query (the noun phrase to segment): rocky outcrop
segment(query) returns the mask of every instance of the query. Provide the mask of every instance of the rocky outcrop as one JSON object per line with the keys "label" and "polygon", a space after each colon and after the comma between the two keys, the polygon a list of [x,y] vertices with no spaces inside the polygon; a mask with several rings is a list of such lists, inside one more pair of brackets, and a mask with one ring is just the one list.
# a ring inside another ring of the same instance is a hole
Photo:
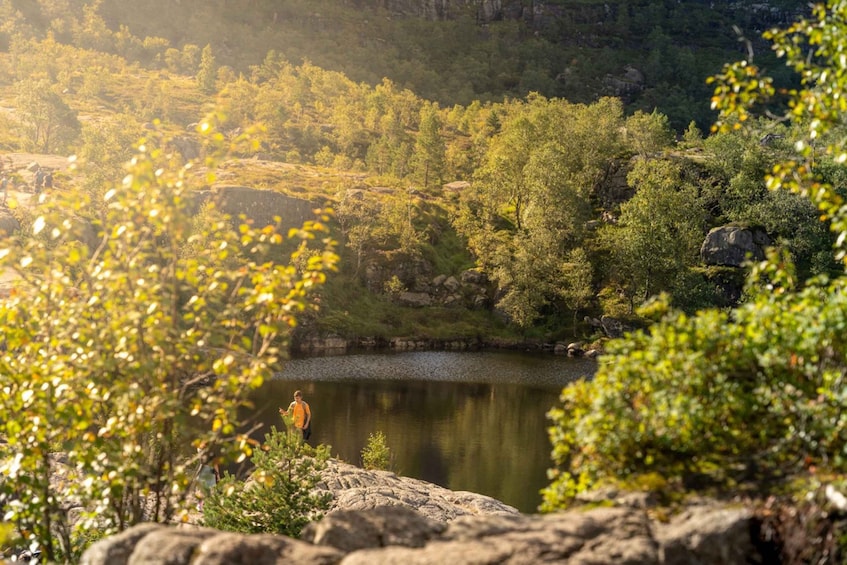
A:
{"label": "rocky outcrop", "polygon": [[625,333],[633,331],[635,328],[627,324],[623,321],[619,319],[604,315],[598,319],[585,316],[584,322],[593,327],[602,329],[606,336],[613,339],[622,337]]}
{"label": "rocky outcrop", "polygon": [[624,506],[583,509],[540,516],[509,514],[460,517],[446,524],[426,517],[410,509],[391,506],[379,506],[367,510],[338,512],[306,527],[299,540],[271,534],[241,535],[200,528],[192,529],[144,524],[93,544],[82,557],[82,565],[120,565],[161,563],[195,565],[306,563],[357,565],[412,563],[420,565],[508,563],[575,563],[659,565],[716,565],[763,563],[756,541],[756,522],[749,510],[719,505],[695,507],[663,524],[651,518],[646,509]]}
{"label": "rocky outcrop", "polygon": [[480,21],[491,21],[505,18],[504,9],[511,13],[522,14],[522,8],[519,3],[511,0],[384,0],[383,5],[385,9],[399,15],[419,17],[431,20],[440,20],[453,19],[464,14],[474,14]]}
{"label": "rocky outcrop", "polygon": [[443,189],[445,193],[454,195],[458,195],[468,190],[471,186],[470,182],[464,181],[455,181],[443,185]]}
{"label": "rocky outcrop", "polygon": [[19,221],[12,215],[10,211],[3,209],[5,210],[0,210],[0,233],[4,236],[11,236],[21,229]]}
{"label": "rocky outcrop", "polygon": [[561,342],[557,342],[554,347],[554,353],[558,355],[566,355],[569,357],[584,357],[595,358],[602,354],[599,348],[586,346],[583,342],[573,342],[569,343]]}
{"label": "rocky outcrop", "polygon": [[454,491],[417,479],[399,476],[389,471],[367,470],[332,459],[322,474],[322,481],[318,486],[318,490],[330,492],[334,498],[329,513],[341,510],[367,510],[382,506],[402,506],[416,511],[425,517],[440,522],[449,522],[463,516],[474,516],[495,514],[518,515],[516,509],[488,496],[464,491]]}
{"label": "rocky outcrop", "polygon": [[709,231],[701,247],[700,253],[702,262],[707,265],[741,267],[749,260],[760,261],[765,257],[764,248],[772,243],[765,230],[735,226],[721,226]]}
{"label": "rocky outcrop", "polygon": [[369,260],[365,266],[363,276],[365,286],[373,293],[384,293],[390,282],[397,281],[403,288],[402,292],[408,291],[413,293],[426,292],[428,288],[428,282],[432,275],[432,265],[424,259],[402,253],[397,253],[389,257],[381,256],[377,259]]}
{"label": "rocky outcrop", "polygon": [[[464,307],[472,309],[483,309],[490,305],[490,284],[484,273],[473,269],[465,271],[456,276],[444,274],[432,276],[433,266],[424,259],[397,253],[394,257],[382,257],[367,262],[363,274],[364,284],[370,291],[379,294],[388,293],[393,301],[401,306],[417,308],[432,306]],[[401,287],[393,290],[390,288],[397,285]]]}
{"label": "rocky outcrop", "polygon": [[[346,339],[336,335],[319,336],[310,334],[300,326],[290,345],[290,352],[305,355],[341,355],[353,351],[391,350],[398,351],[460,351],[505,350],[543,353],[594,358],[602,354],[602,348],[593,347],[579,348],[572,344],[521,338],[503,338],[492,336],[484,338],[479,336],[450,338],[446,339],[407,337],[398,337],[384,338],[369,336]],[[608,330],[619,334],[624,329],[631,330],[628,326],[612,326],[607,319]],[[602,323],[598,320],[586,318],[586,324],[591,320],[603,327]]]}
{"label": "rocky outcrop", "polygon": [[333,505],[322,520],[307,525],[298,540],[276,535],[240,535],[199,527],[141,524],[114,537],[98,541],[86,551],[80,563],[88,565],[158,563],[204,565],[239,563],[263,564],[290,563],[396,564],[533,563],[541,562],[610,564],[615,563],[679,565],[694,563],[702,565],[762,563],[759,523],[751,510],[739,504],[728,505],[712,501],[695,502],[684,511],[663,522],[652,517],[650,497],[604,491],[582,499],[589,506],[547,515],[523,515],[513,508],[487,496],[466,492],[455,492],[424,481],[399,476],[386,471],[368,471],[332,459],[323,474],[319,489],[333,493]]}
{"label": "rocky outcrop", "polygon": [[645,88],[645,79],[643,73],[630,65],[626,65],[620,74],[607,74],[604,78],[602,82],[606,95],[619,97],[628,102]]}
{"label": "rocky outcrop", "polygon": [[283,227],[288,228],[300,226],[306,221],[315,219],[313,211],[318,206],[311,202],[269,190],[261,190],[244,186],[226,185],[216,185],[208,196],[216,205],[217,209],[231,216],[234,222],[240,223],[239,216],[243,214],[253,227],[261,228],[275,223],[275,217],[280,217]]}
{"label": "rocky outcrop", "polygon": [[93,544],[83,555],[80,561],[80,565],[168,564],[172,565],[193,564],[253,564],[312,563],[320,565],[339,563],[344,554],[331,548],[320,547],[282,536],[260,534],[248,536],[222,532],[210,529],[189,529],[150,524],[140,524],[120,534]]}
{"label": "rocky outcrop", "polygon": [[[611,25],[619,21],[621,17],[628,17],[633,8],[627,2],[613,1],[599,3],[577,2],[550,2],[518,0],[374,0],[369,3],[399,16],[422,18],[432,20],[447,20],[470,15],[482,24],[500,20],[523,20],[535,27],[550,25],[557,21],[569,23],[591,23],[596,26]],[[745,10],[753,28],[761,31],[777,25],[781,27],[793,21],[803,12],[802,7],[788,5],[778,6],[766,2],[732,2],[722,5],[729,11]],[[591,38],[575,37],[577,41],[587,42]]]}

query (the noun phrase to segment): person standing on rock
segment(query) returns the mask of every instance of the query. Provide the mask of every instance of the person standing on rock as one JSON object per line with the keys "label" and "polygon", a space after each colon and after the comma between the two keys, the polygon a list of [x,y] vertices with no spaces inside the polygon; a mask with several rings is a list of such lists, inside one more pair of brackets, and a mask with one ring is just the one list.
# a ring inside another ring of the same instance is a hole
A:
{"label": "person standing on rock", "polygon": [[284,416],[292,416],[294,425],[301,431],[304,440],[309,440],[311,433],[311,419],[312,417],[309,404],[302,399],[302,392],[298,390],[293,393],[294,401],[290,403],[288,409],[279,408],[279,413]]}
{"label": "person standing on rock", "polygon": [[44,170],[40,167],[38,167],[35,172],[34,183],[34,190],[35,194],[40,194],[42,190],[45,176]]}
{"label": "person standing on rock", "polygon": [[204,442],[197,450],[200,461],[200,466],[197,473],[198,489],[198,495],[199,501],[197,505],[197,510],[202,511],[204,500],[219,482],[221,477],[219,465],[214,457],[210,456],[206,451],[206,446]]}
{"label": "person standing on rock", "polygon": [[3,198],[2,205],[6,205],[9,184],[9,180],[8,176],[4,173],[0,179],[0,189],[3,193]]}

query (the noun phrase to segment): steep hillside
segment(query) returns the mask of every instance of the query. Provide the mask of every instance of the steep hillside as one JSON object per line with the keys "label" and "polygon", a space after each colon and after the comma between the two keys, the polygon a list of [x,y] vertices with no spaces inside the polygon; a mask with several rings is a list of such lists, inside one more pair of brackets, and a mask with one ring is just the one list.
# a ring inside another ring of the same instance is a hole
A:
{"label": "steep hillside", "polygon": [[[122,180],[133,145],[157,129],[171,134],[174,162],[204,157],[196,123],[211,110],[222,140],[233,143],[247,135],[255,144],[238,146],[212,179],[198,176],[199,189],[214,184],[277,192],[336,209],[335,234],[341,245],[342,271],[329,283],[320,314],[302,325],[318,336],[336,334],[348,339],[470,340],[501,335],[551,339],[593,338],[621,330],[620,320],[633,318],[638,307],[662,292],[683,310],[734,304],[739,298],[745,252],[760,257],[767,242],[778,242],[795,258],[800,278],[831,271],[830,237],[809,202],[795,195],[767,193],[763,173],[791,147],[790,131],[762,120],[760,135],[725,134],[707,137],[691,123],[698,110],[683,103],[676,107],[685,131],[681,138],[671,115],[634,109],[651,91],[647,76],[631,64],[613,81],[599,61],[571,59],[562,85],[584,72],[590,84],[619,88],[645,81],[632,94],[579,101],[536,94],[494,101],[474,98],[474,79],[510,82],[525,73],[518,56],[547,54],[545,70],[555,68],[553,29],[531,31],[524,19],[484,22],[470,17],[433,21],[369,11],[366,3],[253,2],[249,11],[234,2],[148,4],[131,12],[118,0],[72,5],[40,0],[14,12],[8,2],[0,35],[9,41],[0,59],[0,151],[77,155],[82,166],[60,184],[98,201]],[[466,87],[471,103],[443,105],[385,77],[370,85],[312,63],[291,64],[292,51],[267,51],[276,41],[358,67],[349,55],[381,53],[370,62],[402,65],[413,57],[429,70],[467,55],[464,64],[424,82],[431,87]],[[594,25],[597,3],[549,4],[550,13],[584,9],[584,19],[571,16],[568,25],[593,34],[560,35],[584,53],[620,58],[633,46],[622,42],[620,51],[586,46],[616,34]],[[661,53],[681,55],[673,41],[690,36],[658,16],[675,13],[676,7],[647,3],[668,30],[647,34],[665,47],[649,55],[664,69]],[[628,35],[635,46],[647,28],[640,11]],[[821,160],[820,176],[838,181],[841,168]],[[338,43],[332,52],[319,47],[327,41]],[[750,245],[727,250],[738,239]]]}
{"label": "steep hillside", "polygon": [[750,0],[706,2],[650,0],[601,2],[594,0],[535,2],[516,0],[315,0],[253,1],[247,10],[238,2],[216,1],[148,2],[141,4],[124,0],[104,0],[100,12],[113,31],[123,26],[139,37],[163,38],[176,48],[211,45],[220,62],[246,73],[272,50],[295,65],[307,60],[321,67],[341,71],[354,80],[374,85],[386,77],[426,98],[447,105],[524,96],[532,91],[577,102],[591,102],[605,95],[622,96],[630,111],[656,109],[669,116],[672,126],[681,133],[692,119],[705,130],[714,118],[708,103],[711,92],[704,79],[720,70],[722,64],[746,52],[746,39],[760,64],[771,65],[776,77],[785,76],[760,38],[761,31],[793,20],[804,7],[790,1],[754,2]]}

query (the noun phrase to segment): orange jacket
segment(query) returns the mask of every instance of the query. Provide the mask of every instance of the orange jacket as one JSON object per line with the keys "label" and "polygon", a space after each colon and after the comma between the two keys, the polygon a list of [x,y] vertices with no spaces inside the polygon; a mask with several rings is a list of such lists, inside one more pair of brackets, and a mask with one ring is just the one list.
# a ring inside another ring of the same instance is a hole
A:
{"label": "orange jacket", "polygon": [[310,408],[307,402],[301,400],[299,404],[294,400],[289,406],[287,412],[293,417],[294,425],[298,428],[303,429],[310,423],[311,417],[311,413]]}

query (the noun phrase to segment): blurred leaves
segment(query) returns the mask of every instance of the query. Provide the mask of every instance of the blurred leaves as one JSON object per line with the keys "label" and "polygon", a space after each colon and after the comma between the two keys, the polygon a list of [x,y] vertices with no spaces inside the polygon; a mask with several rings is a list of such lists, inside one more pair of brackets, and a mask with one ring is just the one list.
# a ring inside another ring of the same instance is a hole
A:
{"label": "blurred leaves", "polygon": [[[0,322],[3,338],[0,360],[0,434],[8,443],[0,458],[1,490],[9,519],[23,537],[39,542],[48,560],[74,558],[93,538],[118,531],[143,520],[166,522],[183,512],[199,456],[223,459],[250,451],[237,410],[247,405],[247,395],[277,368],[296,317],[312,305],[311,298],[337,260],[324,221],[311,222],[295,234],[303,243],[287,253],[281,227],[233,229],[230,220],[208,207],[198,216],[192,215],[193,163],[184,163],[172,153],[169,137],[153,129],[139,144],[121,185],[97,192],[108,196],[93,203],[82,193],[57,194],[40,206],[32,235],[5,239],[1,266],[16,273],[15,291],[0,301]],[[75,213],[96,215],[97,236],[88,246],[77,240],[67,218]],[[202,128],[208,145],[205,155],[227,153],[226,142],[210,128]],[[73,531],[67,505],[74,500],[84,510]],[[297,262],[309,248],[315,260]]]}

